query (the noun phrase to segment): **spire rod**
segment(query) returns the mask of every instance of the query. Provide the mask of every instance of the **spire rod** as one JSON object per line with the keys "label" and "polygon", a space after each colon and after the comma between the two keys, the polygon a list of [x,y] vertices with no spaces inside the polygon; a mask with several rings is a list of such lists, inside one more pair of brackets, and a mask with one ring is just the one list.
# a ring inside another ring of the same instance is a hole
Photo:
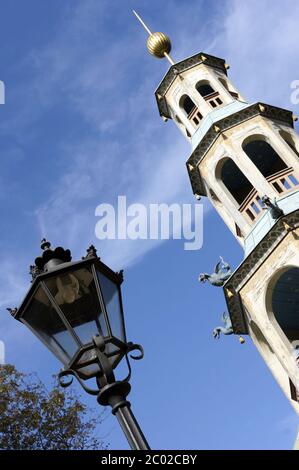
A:
{"label": "spire rod", "polygon": [[151,31],[142,19],[134,9],[133,12],[133,13],[136,17],[147,32],[150,36],[152,33]]}
{"label": "spire rod", "polygon": [[165,58],[169,61],[171,65],[174,65],[175,63],[171,56],[168,54],[171,50],[171,42],[168,36],[163,33],[159,32],[152,33],[151,31],[139,15],[134,9],[133,13],[146,31],[149,35],[147,42],[147,47],[150,54],[158,58]]}

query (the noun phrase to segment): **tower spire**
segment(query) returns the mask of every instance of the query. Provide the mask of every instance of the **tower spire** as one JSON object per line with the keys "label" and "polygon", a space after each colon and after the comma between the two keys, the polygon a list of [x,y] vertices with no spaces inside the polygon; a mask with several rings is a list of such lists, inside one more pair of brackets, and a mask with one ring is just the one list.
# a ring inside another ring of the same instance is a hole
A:
{"label": "tower spire", "polygon": [[169,61],[171,65],[174,65],[175,63],[171,56],[169,54],[171,50],[171,42],[168,36],[161,32],[157,32],[153,33],[151,31],[145,23],[137,12],[133,9],[133,13],[146,31],[149,35],[147,42],[147,48],[150,54],[158,58],[165,58]]}
{"label": "tower spire", "polygon": [[139,21],[144,28],[148,33],[150,35],[152,34],[151,30],[148,27],[137,12],[134,10],[133,9],[133,13]]}

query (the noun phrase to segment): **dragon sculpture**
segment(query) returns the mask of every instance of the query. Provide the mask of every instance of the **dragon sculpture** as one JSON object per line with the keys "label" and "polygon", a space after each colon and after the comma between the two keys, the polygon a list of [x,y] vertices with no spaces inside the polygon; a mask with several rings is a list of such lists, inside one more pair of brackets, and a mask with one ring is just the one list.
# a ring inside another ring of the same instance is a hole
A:
{"label": "dragon sculpture", "polygon": [[224,261],[222,257],[220,257],[220,260],[215,267],[214,271],[212,274],[202,273],[199,275],[199,282],[204,282],[208,281],[211,285],[219,287],[222,287],[227,280],[228,280],[232,273],[232,271],[230,265]]}
{"label": "dragon sculpture", "polygon": [[225,326],[224,327],[220,326],[216,327],[213,331],[213,337],[216,339],[220,339],[221,332],[224,335],[231,335],[233,334],[233,330],[232,323],[230,317],[227,313],[224,312],[222,316],[222,320]]}
{"label": "dragon sculpture", "polygon": [[262,201],[265,206],[264,210],[269,210],[270,212],[271,217],[275,220],[276,220],[285,215],[283,211],[278,205],[275,197],[274,202],[270,201],[272,200],[266,195],[262,197]]}

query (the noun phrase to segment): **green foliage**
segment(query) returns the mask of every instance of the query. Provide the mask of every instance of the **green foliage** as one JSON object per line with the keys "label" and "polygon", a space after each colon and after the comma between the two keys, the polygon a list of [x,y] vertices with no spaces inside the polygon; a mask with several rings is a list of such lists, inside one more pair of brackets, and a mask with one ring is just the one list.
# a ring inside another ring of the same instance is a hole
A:
{"label": "green foliage", "polygon": [[17,371],[15,367],[11,365],[0,366],[0,449],[13,450],[46,450],[105,449],[104,442],[93,437],[97,427],[101,421],[101,417],[97,420],[90,417],[89,411],[74,392],[64,392],[56,383],[50,392],[34,374],[26,375]]}

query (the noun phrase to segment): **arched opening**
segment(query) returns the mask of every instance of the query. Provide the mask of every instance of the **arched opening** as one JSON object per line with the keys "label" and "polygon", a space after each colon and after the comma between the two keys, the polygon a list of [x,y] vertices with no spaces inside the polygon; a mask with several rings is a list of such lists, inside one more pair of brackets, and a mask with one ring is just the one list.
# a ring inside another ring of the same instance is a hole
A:
{"label": "arched opening", "polygon": [[270,303],[272,312],[279,326],[291,343],[299,339],[299,267],[291,267],[282,272],[272,287],[269,286],[271,298],[271,303]]}
{"label": "arched opening", "polygon": [[222,163],[220,173],[220,178],[223,183],[230,193],[232,195],[239,205],[241,205],[253,188],[252,184],[250,182],[231,158],[228,158]]}
{"label": "arched opening", "polygon": [[219,78],[219,82],[224,86],[225,89],[226,87],[227,91],[229,91],[229,87],[227,81],[225,79],[221,78]]}
{"label": "arched opening", "polygon": [[264,136],[252,136],[243,143],[243,149],[244,151],[255,165],[261,173],[274,188],[280,194],[287,191],[292,190],[299,185],[299,183],[294,173],[294,169],[288,166],[272,146],[266,141]]}
{"label": "arched opening", "polygon": [[[238,210],[244,215],[248,222],[250,224],[258,218],[262,213],[263,204],[259,195],[251,183],[231,158],[228,158],[220,161],[216,169],[216,176],[222,183],[232,196],[238,205],[239,205]],[[242,235],[238,226],[237,230],[238,236]]]}
{"label": "arched opening", "polygon": [[[256,343],[265,359],[275,375],[277,374],[279,370],[283,372],[282,366],[279,360],[262,332],[255,322],[251,321],[249,326],[251,331],[251,334]],[[299,402],[299,394],[293,382],[289,378],[290,392],[290,396],[294,401]]]}
{"label": "arched opening", "polygon": [[208,82],[199,82],[196,86],[197,91],[199,92],[201,96],[205,98],[206,97],[216,92]]}
{"label": "arched opening", "polygon": [[[292,346],[293,352],[293,356],[299,366],[298,358],[299,330],[299,267],[287,267],[279,273],[269,284],[267,296],[267,308],[273,323],[273,318],[280,328],[279,334],[288,339]],[[290,388],[290,393],[291,397],[294,401],[299,402],[299,388],[289,378]]]}
{"label": "arched opening", "polygon": [[179,104],[181,108],[185,111],[185,113],[190,121],[197,126],[198,126],[203,117],[199,110],[193,101],[189,96],[185,94],[180,99]]}
{"label": "arched opening", "polygon": [[269,177],[278,172],[288,167],[285,163],[269,143],[265,141],[263,137],[260,137],[243,144],[243,149],[248,156],[265,178]]}
{"label": "arched opening", "polygon": [[196,106],[192,99],[187,95],[183,95],[180,100],[180,107],[184,110],[187,115],[188,116],[193,110]]}
{"label": "arched opening", "polygon": [[218,106],[222,105],[223,103],[219,95],[219,92],[215,91],[208,81],[201,81],[196,84],[196,88],[200,95],[210,104],[212,108],[216,108]]}
{"label": "arched opening", "polygon": [[237,93],[234,91],[230,90],[228,83],[225,79],[221,78],[219,78],[219,81],[230,94],[233,98],[238,99],[239,97],[238,93]]}
{"label": "arched opening", "polygon": [[295,154],[299,157],[299,151],[298,151],[295,143],[293,138],[290,133],[289,133],[285,131],[280,131],[279,133],[280,135],[287,144]]}

